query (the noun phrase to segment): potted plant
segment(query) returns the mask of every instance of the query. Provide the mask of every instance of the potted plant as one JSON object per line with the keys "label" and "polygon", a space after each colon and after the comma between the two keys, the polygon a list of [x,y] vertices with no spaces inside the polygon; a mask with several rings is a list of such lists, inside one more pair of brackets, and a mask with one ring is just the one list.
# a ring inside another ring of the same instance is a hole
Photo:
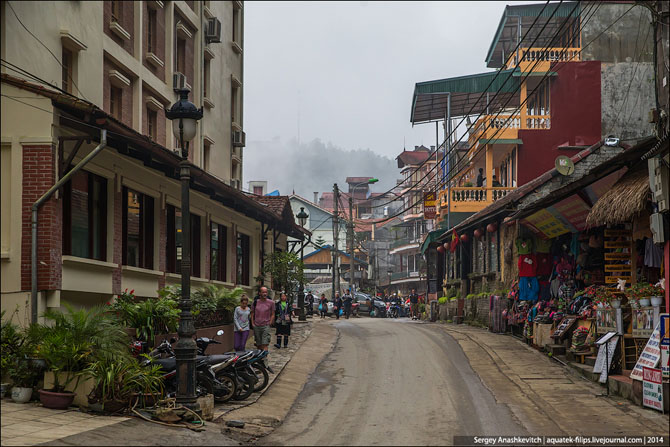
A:
{"label": "potted plant", "polygon": [[5,396],[10,386],[10,368],[17,359],[23,340],[19,328],[12,321],[13,315],[5,319],[5,312],[3,309],[0,314],[1,321],[0,336],[0,352],[1,356],[0,361],[0,370],[2,386],[0,398]]}
{"label": "potted plant", "polygon": [[629,288],[625,289],[625,293],[629,300],[633,300],[637,303],[639,307],[646,307],[650,305],[650,297],[655,296],[662,292],[662,288],[654,286],[648,283],[640,282],[633,285]]}
{"label": "potted plant", "polygon": [[148,407],[153,406],[164,395],[164,384],[163,373],[160,365],[152,364],[148,366],[142,366],[134,361],[126,372],[123,391],[129,394],[131,398],[131,403],[137,400],[137,404],[143,407]]}
{"label": "potted plant", "polygon": [[17,357],[9,368],[9,374],[13,383],[13,386],[11,390],[11,397],[14,402],[21,403],[25,403],[30,400],[33,392],[33,388],[37,381],[36,373],[29,365],[27,359],[23,358]]}
{"label": "potted plant", "polygon": [[176,332],[179,316],[178,302],[180,294],[180,286],[168,286],[158,291],[158,297],[139,300],[135,297],[133,289],[129,293],[126,289],[108,308],[118,319],[120,323],[131,329],[135,329],[135,334],[138,339],[146,341],[153,346],[156,335]]}
{"label": "potted plant", "polygon": [[40,342],[38,349],[39,357],[45,360],[48,371],[53,373],[53,383],[51,389],[39,390],[41,403],[47,408],[66,409],[76,397],[73,391],[77,386],[88,365],[100,359],[120,358],[129,355],[127,347],[129,342],[128,337],[114,317],[101,307],[75,310],[66,303],[64,311],[49,309],[44,314],[45,319],[53,323],[49,325],[43,324],[34,325],[31,330],[39,334]]}

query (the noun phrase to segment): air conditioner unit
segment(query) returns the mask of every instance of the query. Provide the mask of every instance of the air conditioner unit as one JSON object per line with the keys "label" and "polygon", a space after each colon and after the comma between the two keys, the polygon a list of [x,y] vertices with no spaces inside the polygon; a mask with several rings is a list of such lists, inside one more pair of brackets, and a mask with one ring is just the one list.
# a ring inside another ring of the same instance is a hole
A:
{"label": "air conditioner unit", "polygon": [[176,91],[187,88],[189,88],[189,86],[187,82],[186,81],[186,76],[183,74],[179,72],[174,72],[173,75],[173,90]]}
{"label": "air conditioner unit", "polygon": [[241,131],[233,131],[232,134],[232,141],[233,147],[245,147],[245,142],[246,136],[245,132]]}
{"label": "air conditioner unit", "polygon": [[216,18],[211,18],[207,20],[207,24],[206,28],[205,37],[207,43],[221,43],[221,32],[222,26],[221,21]]}

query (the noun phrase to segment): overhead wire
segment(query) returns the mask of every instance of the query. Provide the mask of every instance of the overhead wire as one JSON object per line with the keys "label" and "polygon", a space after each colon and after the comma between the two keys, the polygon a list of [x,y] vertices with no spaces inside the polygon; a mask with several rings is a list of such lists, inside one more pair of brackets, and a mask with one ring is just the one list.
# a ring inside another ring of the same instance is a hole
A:
{"label": "overhead wire", "polygon": [[[11,3],[12,2],[7,1],[6,3],[21,26],[36,40],[49,52],[58,63],[62,69],[66,69],[58,58],[48,47],[48,46],[27,28],[18,16]],[[77,85],[70,73],[66,70],[68,76],[73,85],[77,90],[82,97],[88,101],[83,93]]]}
{"label": "overhead wire", "polygon": [[[582,46],[582,48],[568,59],[568,62],[578,55],[581,55],[581,52],[608,30],[636,6],[638,6],[634,4],[616,19],[607,27],[603,30],[596,36],[587,44]],[[399,211],[399,212],[392,216],[389,216],[388,218],[378,222],[378,223],[386,221],[399,216],[409,209],[410,209],[419,204],[422,199],[421,199],[412,204],[411,206]],[[535,88],[531,94],[527,95],[526,101],[524,103],[528,100],[541,84],[542,79],[538,84],[538,87]],[[451,181],[451,176],[453,169],[448,172],[447,178]],[[446,181],[440,184],[445,186]],[[595,14],[595,10],[589,19]],[[548,75],[548,74],[543,77],[544,80]],[[481,147],[477,152],[481,151]],[[557,69],[560,70],[561,66]],[[600,5],[598,3],[598,8]],[[447,155],[445,153],[445,158]],[[433,177],[437,175],[436,173]],[[505,123],[510,120],[509,119]],[[503,126],[502,128],[504,128],[504,124]],[[583,24],[582,27],[583,29]]]}

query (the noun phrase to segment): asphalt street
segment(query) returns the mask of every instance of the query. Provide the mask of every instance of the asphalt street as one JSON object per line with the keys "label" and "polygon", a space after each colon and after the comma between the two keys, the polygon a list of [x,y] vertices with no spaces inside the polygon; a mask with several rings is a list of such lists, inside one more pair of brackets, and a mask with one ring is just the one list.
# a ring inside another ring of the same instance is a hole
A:
{"label": "asphalt street", "polygon": [[449,445],[455,435],[526,435],[526,430],[516,420],[506,405],[497,403],[491,393],[472,370],[466,357],[458,344],[451,336],[428,325],[402,318],[397,320],[361,318],[339,321],[336,325],[339,335],[335,348],[315,370],[282,425],[269,436],[260,440],[259,444],[311,445]]}

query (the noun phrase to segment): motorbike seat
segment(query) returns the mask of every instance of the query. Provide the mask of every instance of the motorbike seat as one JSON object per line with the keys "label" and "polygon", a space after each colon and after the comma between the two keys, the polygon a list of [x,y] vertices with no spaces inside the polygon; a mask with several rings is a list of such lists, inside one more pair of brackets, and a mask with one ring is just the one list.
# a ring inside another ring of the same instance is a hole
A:
{"label": "motorbike seat", "polygon": [[155,363],[161,366],[161,369],[165,371],[171,371],[176,369],[176,358],[172,357],[172,358],[159,359],[155,359],[154,362]]}
{"label": "motorbike seat", "polygon": [[220,354],[218,355],[211,355],[206,357],[208,357],[207,361],[211,364],[216,364],[221,363],[227,361],[237,354]]}

